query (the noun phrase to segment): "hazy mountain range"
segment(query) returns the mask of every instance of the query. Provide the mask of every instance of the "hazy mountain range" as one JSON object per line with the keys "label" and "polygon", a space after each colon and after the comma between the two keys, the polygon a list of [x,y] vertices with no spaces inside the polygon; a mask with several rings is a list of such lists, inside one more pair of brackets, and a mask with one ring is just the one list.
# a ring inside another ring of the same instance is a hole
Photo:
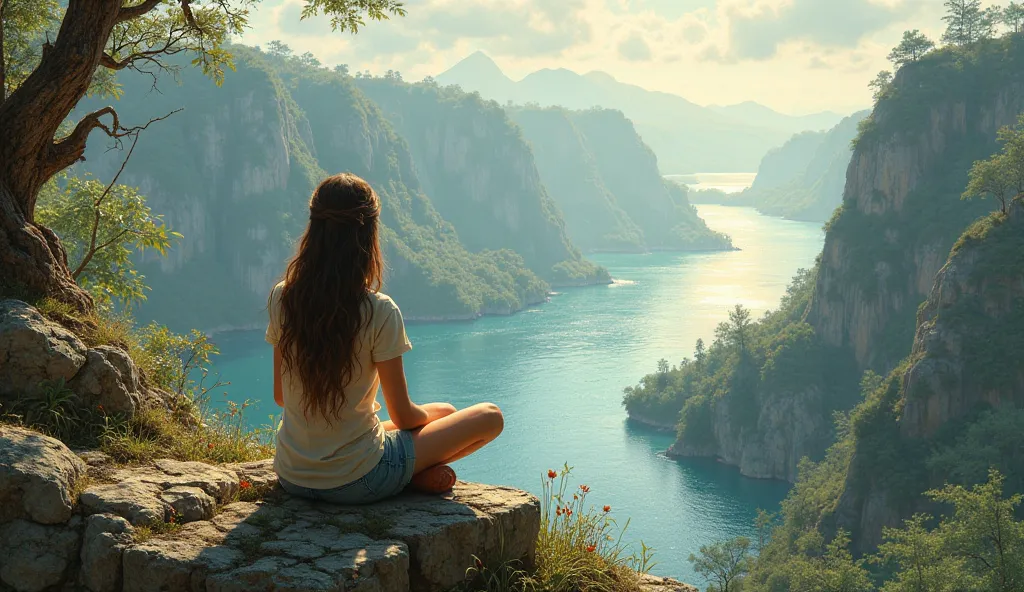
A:
{"label": "hazy mountain range", "polygon": [[572,109],[585,109],[597,106],[621,110],[633,122],[645,141],[656,153],[662,173],[725,172],[756,171],[762,157],[772,148],[780,145],[800,131],[830,129],[843,118],[842,114],[827,112],[803,116],[786,115],[751,101],[729,106],[700,106],[679,96],[620,82],[607,73],[597,71],[583,74],[564,69],[545,69],[534,72],[517,82],[509,78],[492,59],[482,52],[476,52],[435,78],[441,84],[456,84],[465,90],[479,92],[484,98],[520,104],[536,103],[542,106],[560,106]]}

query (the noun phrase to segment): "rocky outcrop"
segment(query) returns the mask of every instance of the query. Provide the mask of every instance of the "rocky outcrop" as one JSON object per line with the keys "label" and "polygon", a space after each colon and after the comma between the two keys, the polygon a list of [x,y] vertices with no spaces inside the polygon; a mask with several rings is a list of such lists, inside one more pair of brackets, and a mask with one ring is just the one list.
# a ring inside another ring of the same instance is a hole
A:
{"label": "rocky outcrop", "polygon": [[86,475],[85,464],[59,441],[26,429],[0,424],[0,588],[6,585],[20,592],[38,592],[53,588],[66,581],[76,563],[82,526],[82,518],[74,514],[78,490]]}
{"label": "rocky outcrop", "polygon": [[166,405],[171,403],[172,396],[143,387],[138,369],[127,353],[113,346],[88,347],[77,337],[56,323],[45,318],[38,310],[19,300],[0,300],[0,404],[22,415],[32,415],[32,410],[24,408],[49,390],[69,390],[90,408],[101,408],[104,412],[132,416],[143,403],[155,401]]}
{"label": "rocky outcrop", "polygon": [[56,381],[70,381],[86,363],[87,348],[77,336],[55,323],[49,322],[34,308],[23,302],[15,300],[2,300],[0,304],[0,401],[18,396],[32,396],[40,394],[44,384]]}
{"label": "rocky outcrop", "polygon": [[[221,466],[161,459],[148,466],[127,468],[109,465],[103,455],[87,454],[93,482],[74,503],[87,466],[60,442],[21,428],[0,427],[0,588],[23,592],[80,589],[94,592],[299,590],[404,592],[449,590],[463,582],[476,557],[488,564],[514,559],[531,566],[540,522],[539,501],[530,494],[508,488],[460,482],[447,496],[404,495],[366,507],[344,507],[292,498],[279,491],[270,461]],[[687,590],[664,581],[652,580],[653,591]]]}
{"label": "rocky outcrop", "polygon": [[1007,215],[981,221],[968,231],[938,274],[928,300],[919,309],[917,330],[911,357],[913,361],[903,376],[904,407],[899,423],[901,434],[911,438],[931,437],[949,421],[963,418],[980,405],[996,408],[1024,406],[1024,365],[1002,355],[1018,351],[1024,340],[1020,333],[1024,328],[1024,203],[1018,200],[1012,204]]}
{"label": "rocky outcrop", "polygon": [[28,429],[0,424],[0,525],[23,518],[44,525],[60,524],[70,520],[76,503],[78,485],[86,473],[86,465],[61,442]]}
{"label": "rocky outcrop", "polygon": [[699,592],[698,588],[680,582],[673,579],[648,575],[643,575],[640,579],[639,585],[642,592]]}
{"label": "rocky outcrop", "polygon": [[737,467],[742,475],[753,478],[786,480],[795,483],[800,461],[806,457],[817,458],[828,445],[833,435],[831,419],[823,410],[822,392],[817,387],[810,387],[806,392],[764,397],[758,404],[757,425],[751,428],[743,427],[743,422],[734,416],[733,406],[724,401],[714,406],[712,424],[714,438],[699,445],[688,444],[684,439],[677,439],[666,453],[670,456],[685,457],[709,457]]}

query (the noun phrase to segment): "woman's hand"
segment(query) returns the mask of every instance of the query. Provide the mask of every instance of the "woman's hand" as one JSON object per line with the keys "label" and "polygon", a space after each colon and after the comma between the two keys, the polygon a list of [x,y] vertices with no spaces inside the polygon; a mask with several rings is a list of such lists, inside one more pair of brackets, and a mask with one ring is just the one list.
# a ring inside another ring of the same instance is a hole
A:
{"label": "woman's hand", "polygon": [[452,405],[448,403],[429,403],[419,406],[428,414],[428,423],[429,423],[450,415],[456,412],[456,408]]}

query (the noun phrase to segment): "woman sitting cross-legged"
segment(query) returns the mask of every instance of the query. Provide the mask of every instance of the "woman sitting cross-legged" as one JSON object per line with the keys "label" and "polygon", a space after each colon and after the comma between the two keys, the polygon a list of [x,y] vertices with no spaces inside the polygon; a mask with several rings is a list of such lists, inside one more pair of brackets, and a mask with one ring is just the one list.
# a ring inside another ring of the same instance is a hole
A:
{"label": "woman sitting cross-legged", "polygon": [[[421,491],[438,493],[450,490],[457,479],[448,464],[475,451],[497,437],[503,429],[503,415],[494,404],[479,404],[459,411],[447,403],[416,404],[411,402],[401,357],[411,349],[400,310],[391,298],[380,292],[384,267],[378,236],[380,203],[377,195],[365,181],[348,173],[326,178],[316,189],[309,204],[309,223],[282,282],[273,289],[268,305],[270,319],[266,337],[273,346],[274,400],[285,409],[277,432],[274,464],[281,486],[292,495],[344,504],[370,503],[395,495],[409,485]],[[376,394],[381,386],[390,420],[379,421]]]}

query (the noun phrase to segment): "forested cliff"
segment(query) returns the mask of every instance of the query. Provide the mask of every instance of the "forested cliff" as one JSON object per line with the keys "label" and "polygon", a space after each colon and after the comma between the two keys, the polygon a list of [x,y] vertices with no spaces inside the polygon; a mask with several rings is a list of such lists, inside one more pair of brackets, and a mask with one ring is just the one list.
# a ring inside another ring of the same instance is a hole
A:
{"label": "forested cliff", "polygon": [[574,242],[586,251],[716,250],[732,248],[729,238],[708,228],[688,201],[685,187],[666,182],[660,175],[656,156],[638,135],[632,123],[619,111],[603,109],[571,111],[555,107],[543,108],[527,106],[508,108],[509,115],[521,128],[536,157],[541,177],[550,194],[565,214],[567,231]]}
{"label": "forested cliff", "polygon": [[[1024,109],[1023,45],[1018,35],[979,44],[968,52],[942,50],[904,67],[883,95],[870,118],[863,124],[848,171],[843,203],[828,224],[824,249],[814,270],[801,274],[779,309],[758,323],[736,311],[718,332],[715,343],[678,368],[646,377],[638,387],[627,389],[626,408],[637,419],[678,415],[679,437],[672,453],[719,457],[749,475],[796,480],[801,457],[820,459],[834,436],[832,413],[852,408],[861,397],[860,378],[865,369],[885,375],[912,351],[919,304],[926,299],[956,240],[973,221],[993,210],[992,202],[961,200],[972,163],[998,151],[997,130],[1014,122]],[[907,409],[927,424],[943,414],[957,413],[931,406],[910,405]],[[846,522],[858,522],[860,512],[886,505],[874,497],[869,504],[849,502]],[[877,540],[879,519],[869,520]]]}
{"label": "forested cliff", "polygon": [[[545,299],[549,282],[564,284],[608,281],[607,272],[585,260],[564,233],[564,222],[539,181],[531,153],[501,111],[465,118],[468,128],[445,124],[446,139],[431,152],[414,151],[349,76],[301,62],[297,59],[236,46],[237,71],[218,89],[189,68],[182,71],[180,85],[161,80],[160,92],[149,92],[151,79],[123,75],[125,90],[148,98],[122,106],[123,117],[142,121],[183,107],[189,115],[155,123],[141,138],[138,153],[128,162],[119,182],[140,186],[151,208],[184,237],[165,258],[144,257],[140,268],[152,290],[138,312],[139,320],[157,319],[180,331],[194,326],[210,330],[261,325],[269,288],[277,281],[305,223],[308,198],[316,183],[330,172],[349,171],[365,177],[383,197],[383,240],[390,269],[386,286],[410,319],[472,318],[485,313],[507,314]],[[117,171],[122,156],[96,141],[78,169],[106,181]],[[483,159],[481,137],[496,140],[476,174],[467,174],[468,158]],[[416,156],[445,159],[434,169],[420,165]],[[468,185],[444,185],[448,178],[464,179]],[[439,120],[443,110],[428,119]]]}
{"label": "forested cliff", "polygon": [[698,192],[693,199],[699,203],[714,203],[753,207],[764,214],[798,220],[823,222],[829,219],[842,200],[847,172],[852,153],[852,141],[856,137],[859,125],[870,113],[865,111],[851,115],[829,130],[804,132],[794,136],[784,144],[769,151],[761,161],[753,185],[740,193],[729,195],[713,190]]}

